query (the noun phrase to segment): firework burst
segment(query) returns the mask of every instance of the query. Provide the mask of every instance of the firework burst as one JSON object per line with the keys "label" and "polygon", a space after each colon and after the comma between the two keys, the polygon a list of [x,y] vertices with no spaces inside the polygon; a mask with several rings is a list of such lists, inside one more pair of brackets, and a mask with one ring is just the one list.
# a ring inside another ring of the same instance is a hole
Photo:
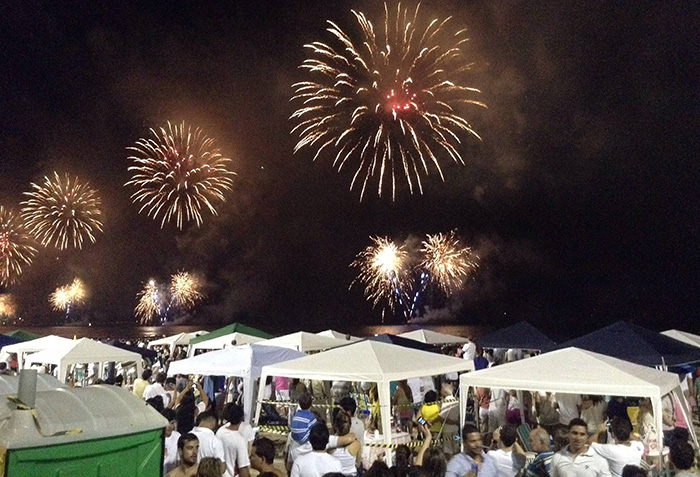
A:
{"label": "firework burst", "polygon": [[154,280],[150,280],[138,294],[137,296],[138,302],[134,312],[139,319],[142,324],[151,324],[159,313],[160,307],[159,289]]}
{"label": "firework burst", "polygon": [[75,278],[72,283],[58,288],[49,296],[49,302],[54,310],[59,311],[66,311],[66,315],[69,315],[71,307],[85,303],[86,291],[84,284],[79,278]]}
{"label": "firework burst", "polygon": [[0,317],[13,317],[16,313],[16,306],[14,298],[11,294],[0,294]]}
{"label": "firework burst", "polygon": [[172,276],[170,291],[172,297],[171,301],[175,303],[178,308],[185,309],[190,309],[205,296],[200,292],[201,286],[201,282],[198,277],[187,272],[179,272]]}
{"label": "firework burst", "polygon": [[133,202],[141,205],[139,212],[144,212],[155,220],[160,219],[162,227],[168,222],[174,219],[179,229],[184,227],[185,222],[195,221],[198,227],[203,223],[202,210],[208,210],[212,215],[217,215],[215,205],[225,200],[225,192],[232,189],[234,173],[229,168],[232,161],[222,156],[220,150],[214,146],[214,140],[203,133],[199,128],[193,129],[183,122],[178,126],[167,122],[167,128],[150,129],[152,137],[139,139],[134,146],[127,148],[134,153],[129,158],[133,164],[127,169],[132,172],[132,178],[124,185],[137,187],[137,191],[131,195]]}
{"label": "firework burst", "polygon": [[459,148],[465,136],[480,138],[471,125],[460,113],[465,103],[485,107],[484,103],[472,99],[478,90],[463,84],[463,79],[471,64],[464,59],[465,30],[456,31],[450,28],[450,18],[431,21],[420,27],[419,6],[412,13],[398,5],[395,16],[390,15],[388,7],[384,3],[385,16],[382,28],[378,32],[363,13],[353,11],[362,32],[358,38],[353,38],[330,20],[328,30],[337,40],[337,48],[318,41],[304,46],[311,50],[311,57],[300,66],[308,72],[311,79],[293,84],[295,94],[291,100],[302,103],[291,119],[297,123],[292,131],[300,136],[294,152],[306,147],[316,150],[315,161],[325,149],[335,158],[333,164],[339,171],[352,162],[355,171],[350,188],[361,182],[360,201],[370,181],[378,181],[378,192],[381,197],[386,183],[390,182],[392,199],[396,196],[397,174],[404,177],[412,194],[416,188],[423,193],[422,176],[436,170],[444,182],[440,159],[446,156],[460,165],[465,163]]}
{"label": "firework burst", "polygon": [[423,257],[420,267],[429,273],[433,282],[448,296],[454,293],[463,287],[468,276],[475,271],[478,265],[478,258],[469,247],[461,245],[454,232],[447,234],[428,235],[427,239],[423,241],[421,250]]}
{"label": "firework burst", "polygon": [[88,182],[80,182],[79,178],[71,179],[67,174],[62,178],[55,171],[52,178],[44,176],[44,182],[40,185],[31,183],[32,191],[24,193],[30,198],[23,202],[22,217],[30,233],[44,246],[52,245],[61,250],[65,249],[71,246],[77,249],[81,249],[86,239],[95,244],[96,238],[96,233],[103,231],[103,225],[101,221],[101,202],[96,190],[91,188]]}
{"label": "firework burst", "polygon": [[33,259],[37,252],[19,217],[11,210],[0,206],[0,285],[6,286],[17,281],[22,272],[23,267],[31,265]]}
{"label": "firework burst", "polygon": [[372,237],[374,244],[365,248],[351,265],[360,269],[358,280],[365,284],[365,295],[375,306],[385,299],[389,305],[393,312],[395,304],[402,305],[403,297],[401,290],[402,285],[408,282],[409,276],[407,268],[408,254],[404,247],[398,246],[386,237]]}

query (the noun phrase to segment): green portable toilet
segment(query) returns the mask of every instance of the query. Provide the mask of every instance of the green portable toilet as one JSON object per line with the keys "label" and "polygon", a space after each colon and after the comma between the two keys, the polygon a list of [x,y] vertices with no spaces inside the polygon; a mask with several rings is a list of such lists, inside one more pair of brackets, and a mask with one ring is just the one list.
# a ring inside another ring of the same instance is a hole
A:
{"label": "green portable toilet", "polygon": [[[36,392],[34,408],[27,409],[12,395],[0,395],[0,476],[5,477],[110,477],[114,476],[159,477],[161,473],[164,429],[168,421],[154,409],[125,389],[108,385],[98,385],[85,388],[65,388]],[[24,401],[31,404],[31,398]]]}

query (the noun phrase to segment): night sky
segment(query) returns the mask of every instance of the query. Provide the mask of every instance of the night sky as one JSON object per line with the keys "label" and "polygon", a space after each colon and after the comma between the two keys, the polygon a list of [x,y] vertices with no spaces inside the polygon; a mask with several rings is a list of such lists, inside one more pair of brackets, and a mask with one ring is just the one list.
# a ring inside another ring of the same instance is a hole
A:
{"label": "night sky", "polygon": [[[54,170],[78,175],[99,189],[104,205],[105,233],[81,251],[63,252],[43,248],[20,282],[4,290],[16,297],[23,318],[33,324],[61,323],[62,315],[50,310],[46,297],[78,275],[92,293],[80,316],[92,322],[132,322],[137,293],[151,276],[164,280],[176,270],[195,270],[206,276],[208,297],[188,323],[243,321],[274,332],[335,328],[350,331],[359,326],[381,323],[381,308],[372,309],[359,286],[348,289],[356,272],[348,266],[374,235],[410,240],[455,229],[481,255],[481,268],[464,291],[431,314],[427,322],[498,326],[526,319],[553,336],[571,336],[623,318],[656,329],[678,328],[697,332],[700,307],[698,120],[698,11],[696,2],[520,1],[424,1],[421,14],[432,17],[454,16],[455,23],[467,27],[471,41],[465,50],[475,63],[469,80],[490,108],[464,110],[484,142],[467,141],[462,151],[466,167],[442,160],[446,181],[432,173],[421,196],[400,187],[396,201],[348,190],[354,168],[337,174],[327,156],[313,163],[311,150],[293,154],[291,84],[306,77],[298,67],[307,55],[302,45],[314,41],[332,42],[325,20],[353,32],[352,8],[363,11],[379,25],[384,11],[380,2],[310,1],[112,2],[4,2],[0,8],[0,204],[17,209],[28,186]],[[165,226],[141,214],[129,198],[126,148],[168,120],[201,126],[234,162],[235,185],[218,217],[207,216],[202,228]]]}

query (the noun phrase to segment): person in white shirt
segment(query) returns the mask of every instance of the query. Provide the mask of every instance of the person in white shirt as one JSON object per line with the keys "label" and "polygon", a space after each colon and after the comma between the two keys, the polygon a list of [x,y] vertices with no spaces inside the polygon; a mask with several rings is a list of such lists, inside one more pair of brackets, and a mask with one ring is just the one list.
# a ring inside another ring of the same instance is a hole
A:
{"label": "person in white shirt", "polygon": [[560,424],[568,426],[571,421],[572,420],[580,417],[581,406],[582,404],[581,396],[577,394],[559,393],[555,393],[555,399],[560,416]]}
{"label": "person in white shirt", "polygon": [[473,361],[476,356],[476,344],[468,338],[466,343],[462,347],[463,354],[462,358],[466,360]]}
{"label": "person in white shirt", "polygon": [[247,438],[240,432],[240,428],[244,415],[244,411],[242,407],[234,403],[229,403],[224,408],[223,412],[224,418],[228,421],[228,425],[220,427],[215,435],[222,441],[224,449],[224,459],[227,469],[224,475],[226,477],[249,477],[250,463]]}
{"label": "person in white shirt", "polygon": [[196,419],[196,426],[192,429],[191,433],[197,437],[199,441],[198,459],[200,460],[204,457],[215,457],[225,461],[225,456],[223,444],[219,438],[214,433],[217,423],[216,417],[211,411],[206,411],[199,414]]}
{"label": "person in white shirt", "polygon": [[312,452],[302,455],[295,460],[291,472],[290,477],[322,477],[328,473],[335,472],[339,473],[342,472],[342,464],[338,459],[327,453],[325,449],[329,441],[329,433],[325,423],[321,422],[314,425],[311,429],[309,436],[309,441],[312,447]]}
{"label": "person in white shirt", "polygon": [[143,399],[147,401],[147,400],[157,396],[161,396],[163,401],[164,407],[172,407],[172,403],[170,394],[166,390],[164,386],[166,379],[166,373],[158,373],[155,378],[155,382],[146,386],[143,393]]}
{"label": "person in white shirt", "polygon": [[176,426],[176,414],[174,410],[167,408],[160,413],[168,420],[168,424],[165,429],[163,464],[163,475],[167,474],[172,470],[176,468],[178,464],[178,441],[181,435],[180,433],[175,430]]}
{"label": "person in white shirt", "polygon": [[518,470],[514,465],[513,458],[513,447],[517,438],[517,433],[515,427],[507,425],[494,432],[493,438],[498,444],[498,448],[488,452],[479,471],[479,477],[514,477]]}
{"label": "person in white shirt", "polygon": [[569,444],[552,457],[550,477],[611,477],[608,461],[589,448],[588,441],[587,425],[581,418],[575,418],[570,421],[569,426]]}
{"label": "person in white shirt", "polygon": [[600,444],[596,443],[601,433],[605,433],[607,429],[606,423],[601,424],[597,432],[590,437],[589,441],[591,449],[608,461],[610,467],[610,471],[613,477],[621,477],[624,466],[629,465],[639,466],[644,452],[644,447],[642,441],[630,440],[630,436],[632,432],[632,426],[629,420],[615,416],[611,421],[611,430],[615,443]]}

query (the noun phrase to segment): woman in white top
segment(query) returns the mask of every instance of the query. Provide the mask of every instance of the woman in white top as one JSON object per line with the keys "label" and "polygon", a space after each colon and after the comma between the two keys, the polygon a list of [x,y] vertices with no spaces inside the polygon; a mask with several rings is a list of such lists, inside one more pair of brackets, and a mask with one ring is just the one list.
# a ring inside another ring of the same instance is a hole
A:
{"label": "woman in white top", "polygon": [[589,435],[596,433],[598,429],[606,420],[606,416],[607,404],[602,396],[588,395],[583,395],[581,399],[581,410],[580,417],[586,422]]}
{"label": "woman in white top", "polygon": [[329,441],[330,454],[341,462],[343,475],[357,475],[357,466],[360,456],[360,444],[356,439],[346,446],[338,447],[338,437],[345,436],[350,432],[351,420],[350,415],[341,410],[335,418],[333,423],[334,431],[334,435],[330,436]]}

